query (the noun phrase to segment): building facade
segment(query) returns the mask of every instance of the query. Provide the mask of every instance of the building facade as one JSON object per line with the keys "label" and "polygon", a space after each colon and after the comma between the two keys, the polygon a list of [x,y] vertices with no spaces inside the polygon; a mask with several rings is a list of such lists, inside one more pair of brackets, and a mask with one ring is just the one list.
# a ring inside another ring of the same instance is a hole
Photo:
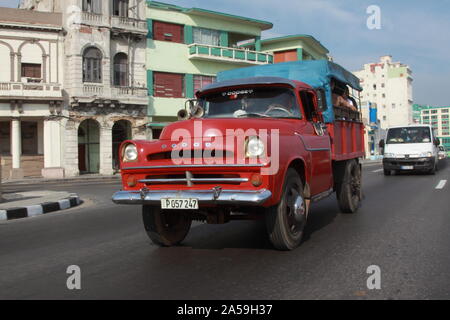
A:
{"label": "building facade", "polygon": [[381,129],[385,129],[392,126],[399,126],[411,124],[413,120],[412,111],[413,100],[412,73],[411,69],[406,65],[399,62],[393,62],[391,56],[382,56],[379,62],[365,64],[363,70],[354,72],[355,75],[360,78],[363,91],[360,102],[364,105],[369,105],[376,106]]}
{"label": "building facade", "polygon": [[196,8],[185,8],[155,1],[149,1],[147,9],[147,21],[149,29],[147,45],[147,80],[150,96],[148,113],[153,138],[158,138],[162,128],[168,123],[176,120],[178,111],[184,108],[186,100],[194,97],[194,93],[202,87],[215,81],[218,72],[231,69],[273,63],[299,60],[328,59],[328,50],[312,37],[307,35],[297,35],[271,39],[261,40],[261,32],[272,28],[272,23],[264,21]]}
{"label": "building facade", "polygon": [[63,75],[63,59],[64,39],[62,25],[62,15],[58,13],[45,13],[6,8],[1,8],[0,13],[0,60],[2,64],[0,71],[0,145],[2,177],[19,179],[25,177],[38,176],[51,177],[62,172],[63,160],[62,148],[63,142],[63,125],[61,119],[64,106]]}
{"label": "building facade", "polygon": [[438,107],[420,105],[414,104],[415,115],[414,122],[422,124],[430,124],[436,132],[438,137],[441,141],[441,144],[445,147],[447,151],[450,151],[450,106]]}
{"label": "building facade", "polygon": [[64,140],[62,165],[66,176],[91,173],[110,174],[119,169],[118,148],[121,142],[127,139],[146,139],[147,108],[148,104],[145,61],[146,57],[146,37],[148,30],[145,18],[146,12],[146,2],[142,0],[114,0],[110,1],[94,0],[26,0],[21,2],[21,8],[36,11],[56,12],[62,14],[62,25],[65,32],[64,43],[64,77],[63,81],[64,93],[64,109],[61,119],[64,132]]}

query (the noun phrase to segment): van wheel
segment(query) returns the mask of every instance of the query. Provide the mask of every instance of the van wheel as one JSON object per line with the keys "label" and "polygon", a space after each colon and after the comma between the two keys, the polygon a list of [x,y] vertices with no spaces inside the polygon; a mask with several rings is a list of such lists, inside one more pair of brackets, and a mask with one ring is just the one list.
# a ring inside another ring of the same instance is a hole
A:
{"label": "van wheel", "polygon": [[282,197],[279,204],[267,209],[265,215],[267,229],[270,240],[275,248],[281,250],[292,250],[298,246],[301,242],[307,218],[307,212],[308,208],[304,196],[304,192],[302,180],[298,174],[294,169],[290,168],[287,173],[283,189]]}
{"label": "van wheel", "polygon": [[342,212],[347,213],[355,213],[358,209],[362,197],[361,178],[361,169],[358,163],[354,160],[350,160],[345,164],[343,177],[342,181],[338,182],[336,193],[339,206]]}
{"label": "van wheel", "polygon": [[149,237],[156,245],[169,247],[177,245],[185,239],[191,227],[192,220],[188,213],[184,211],[173,211],[163,210],[157,207],[143,206],[142,215],[145,229]]}

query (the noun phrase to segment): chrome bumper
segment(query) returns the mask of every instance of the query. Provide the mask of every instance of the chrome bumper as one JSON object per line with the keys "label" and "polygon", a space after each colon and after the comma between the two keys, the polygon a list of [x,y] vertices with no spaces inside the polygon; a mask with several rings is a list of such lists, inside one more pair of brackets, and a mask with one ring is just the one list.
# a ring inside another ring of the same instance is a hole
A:
{"label": "chrome bumper", "polygon": [[268,200],[272,195],[270,191],[265,189],[256,191],[226,190],[217,191],[217,190],[212,189],[210,190],[189,190],[167,191],[148,190],[142,191],[121,191],[114,194],[112,198],[112,201],[117,204],[157,205],[161,205],[161,199],[166,199],[171,198],[175,199],[180,198],[189,198],[198,199],[200,205],[205,204],[230,205],[251,206],[257,206],[262,204]]}

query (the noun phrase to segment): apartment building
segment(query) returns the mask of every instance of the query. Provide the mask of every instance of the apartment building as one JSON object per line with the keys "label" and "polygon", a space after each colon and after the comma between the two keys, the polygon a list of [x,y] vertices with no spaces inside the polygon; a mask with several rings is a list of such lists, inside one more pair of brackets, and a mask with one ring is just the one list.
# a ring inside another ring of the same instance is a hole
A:
{"label": "apartment building", "polygon": [[441,141],[441,143],[446,149],[446,150],[450,151],[450,106],[436,107],[431,106],[419,105],[415,104],[413,108],[416,112],[415,123],[426,124],[431,124],[433,128],[436,132]]}
{"label": "apartment building", "polygon": [[361,98],[362,105],[370,106],[368,105],[376,106],[381,129],[385,129],[392,126],[398,126],[411,124],[413,119],[412,112],[413,99],[412,72],[408,66],[399,62],[393,62],[391,56],[382,56],[379,62],[365,64],[362,70],[353,73],[360,78],[363,91]]}
{"label": "apartment building", "polygon": [[154,1],[149,1],[147,9],[147,20],[149,29],[147,45],[147,81],[150,95],[148,112],[151,130],[153,138],[158,138],[162,128],[168,123],[176,120],[177,112],[185,106],[186,99],[193,98],[196,91],[202,87],[215,81],[216,74],[221,71],[237,68],[281,62],[308,59],[328,59],[328,50],[310,35],[296,35],[265,40],[261,40],[261,32],[273,28],[272,23],[265,21],[197,8],[187,8]]}
{"label": "apartment building", "polygon": [[8,179],[12,178],[19,179],[24,177],[39,176],[50,177],[62,175],[63,158],[62,151],[64,129],[62,123],[64,92],[62,87],[63,79],[63,55],[64,39],[62,25],[62,15],[58,13],[46,13],[6,8],[0,8],[0,60],[2,65],[0,69],[0,146],[2,177]]}
{"label": "apartment building", "polygon": [[110,1],[94,0],[23,0],[20,8],[36,11],[56,12],[62,15],[62,24],[65,32],[64,43],[64,77],[63,81],[64,93],[64,110],[61,122],[64,129],[63,166],[66,176],[91,173],[111,174],[118,169],[118,148],[121,142],[131,138],[135,139],[146,138],[147,109],[148,103],[146,77],[146,36],[148,31],[146,19],[146,0],[114,0]]}

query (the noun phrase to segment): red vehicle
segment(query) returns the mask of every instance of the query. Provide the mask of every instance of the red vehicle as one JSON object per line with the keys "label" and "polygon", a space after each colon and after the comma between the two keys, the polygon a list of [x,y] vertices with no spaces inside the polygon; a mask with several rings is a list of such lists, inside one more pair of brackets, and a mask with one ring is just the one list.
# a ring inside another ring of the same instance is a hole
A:
{"label": "red vehicle", "polygon": [[[357,211],[361,200],[361,167],[358,159],[364,155],[363,128],[358,112],[342,109],[339,116],[336,108],[327,108],[327,86],[315,89],[304,82],[276,77],[254,77],[242,79],[234,79],[212,84],[197,93],[197,99],[190,102],[190,110],[180,112],[182,120],[164,128],[159,141],[127,141],[122,144],[120,151],[123,190],[113,195],[113,201],[118,204],[138,204],[143,206],[143,218],[145,229],[153,242],[162,246],[178,245],[187,235],[193,220],[204,221],[213,224],[227,223],[231,220],[256,219],[265,219],[270,240],[277,249],[291,250],[300,244],[308,216],[310,203],[320,200],[336,192],[338,203],[343,212],[353,213]],[[334,119],[325,124],[324,114],[333,111]],[[344,83],[341,78],[332,79],[343,85],[355,85],[356,81]]]}

